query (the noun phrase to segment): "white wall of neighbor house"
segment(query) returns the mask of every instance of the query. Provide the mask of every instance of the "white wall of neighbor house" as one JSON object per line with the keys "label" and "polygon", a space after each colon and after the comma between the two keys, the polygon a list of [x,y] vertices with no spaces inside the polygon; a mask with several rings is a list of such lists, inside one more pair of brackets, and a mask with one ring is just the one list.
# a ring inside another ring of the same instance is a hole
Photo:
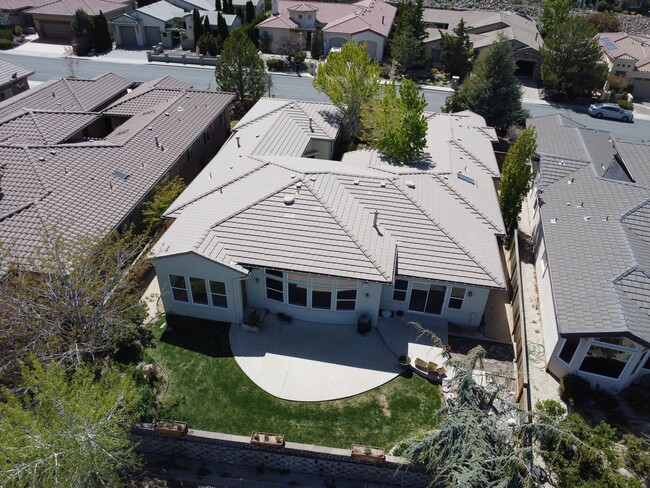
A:
{"label": "white wall of neighbor house", "polygon": [[[296,319],[327,324],[354,324],[362,314],[368,314],[374,327],[377,323],[382,284],[357,280],[352,280],[284,271],[281,276],[269,274],[265,269],[252,269],[246,283],[246,298],[250,306],[267,308],[273,313],[283,312]],[[306,303],[302,304],[300,297],[292,296],[289,287],[305,289]],[[314,292],[321,293],[320,297],[326,296],[331,289],[329,306],[324,303],[316,303]]]}
{"label": "white wall of neighbor house", "polygon": [[241,281],[245,276],[238,272],[193,253],[157,258],[153,260],[164,306],[165,312],[217,321],[232,322],[240,322],[243,313],[242,304]]}
{"label": "white wall of neighbor house", "polygon": [[395,280],[395,284],[383,285],[380,304],[380,308],[390,310],[394,312],[401,311],[406,313],[440,317],[454,323],[465,326],[479,326],[491,289],[460,284],[402,277],[398,276]]}

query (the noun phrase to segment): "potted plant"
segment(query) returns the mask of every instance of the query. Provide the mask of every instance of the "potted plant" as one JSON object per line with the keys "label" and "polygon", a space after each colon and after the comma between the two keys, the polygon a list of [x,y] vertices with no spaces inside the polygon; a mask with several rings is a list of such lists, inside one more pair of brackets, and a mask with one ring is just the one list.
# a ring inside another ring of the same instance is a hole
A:
{"label": "potted plant", "polygon": [[401,366],[409,366],[411,362],[411,358],[407,355],[400,355],[399,357],[399,361]]}
{"label": "potted plant", "polygon": [[161,419],[154,419],[153,426],[154,431],[163,435],[174,437],[179,437],[183,436],[187,434],[188,430],[187,422]]}
{"label": "potted plant", "polygon": [[428,371],[428,362],[420,358],[416,358],[415,361],[415,367],[423,371]]}
{"label": "potted plant", "polygon": [[385,452],[384,448],[354,444],[353,443],[351,450],[351,457],[354,459],[358,459],[373,462],[380,463],[385,461]]}
{"label": "potted plant", "polygon": [[261,446],[276,448],[283,447],[285,443],[284,438],[284,434],[276,434],[254,431],[251,436],[250,443],[254,445]]}
{"label": "potted plant", "polygon": [[245,330],[257,332],[261,326],[262,319],[260,315],[257,311],[258,310],[254,310],[248,314],[243,321],[242,326]]}

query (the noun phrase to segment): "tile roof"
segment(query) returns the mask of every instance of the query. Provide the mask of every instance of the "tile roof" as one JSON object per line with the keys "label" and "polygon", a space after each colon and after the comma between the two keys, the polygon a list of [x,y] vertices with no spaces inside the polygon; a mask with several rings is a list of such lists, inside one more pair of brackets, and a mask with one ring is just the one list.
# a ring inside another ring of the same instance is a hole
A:
{"label": "tile roof", "polygon": [[650,71],[650,36],[646,35],[629,34],[618,32],[612,33],[602,33],[598,34],[599,41],[601,46],[608,56],[614,59],[620,59],[636,61],[635,70],[642,71]]}
{"label": "tile roof", "polygon": [[650,187],[650,144],[638,144],[621,141],[614,141],[613,143],[616,150],[623,163],[631,176],[634,182]]}
{"label": "tile roof", "polygon": [[[540,168],[536,183],[540,191],[540,214],[559,332],[565,335],[585,335],[589,336],[623,334],[650,345],[650,290],[648,278],[650,267],[650,181],[641,179],[632,181],[627,177],[610,178],[611,168],[618,165],[634,178],[634,165],[641,163],[646,146],[612,141],[610,134],[565,126],[578,125],[560,117],[528,119],[527,125],[536,125],[539,137]],[[602,169],[613,158],[610,168]],[[630,154],[639,159],[631,163]],[[568,155],[579,156],[571,160]],[[564,130],[571,136],[563,135]]]}
{"label": "tile roof", "polygon": [[0,10],[5,11],[9,11],[22,10],[30,8],[36,7],[47,4],[52,2],[54,0],[0,0]]}
{"label": "tile roof", "polygon": [[23,78],[27,77],[34,74],[33,70],[29,69],[2,59],[0,59],[0,86],[6,85],[10,83],[16,82]]}
{"label": "tile roof", "polygon": [[[0,200],[0,243],[10,246],[13,260],[23,260],[41,241],[42,236],[54,225],[63,226],[70,237],[101,232],[117,226],[138,204],[172,166],[231,102],[232,94],[177,89],[174,96],[161,103],[157,99],[148,107],[142,104],[140,113],[130,112],[130,118],[103,139],[64,140],[67,134],[77,131],[91,120],[98,121],[109,113],[52,112],[33,110],[0,123],[0,133],[4,138],[0,143],[0,160],[4,164]],[[22,140],[16,133],[15,123],[26,127]],[[116,170],[129,175],[126,180],[115,177]],[[51,93],[51,83],[41,85],[47,94]],[[148,91],[139,90],[139,97],[147,98]],[[163,86],[176,84],[168,79],[161,82]],[[189,109],[183,112],[177,111],[181,103]],[[33,96],[28,100],[39,102],[41,97]],[[35,143],[25,138],[44,139]],[[152,82],[149,91],[158,90]],[[40,87],[30,91],[38,92]]]}
{"label": "tile roof", "polygon": [[183,9],[164,0],[161,0],[138,8],[133,12],[138,12],[163,21],[168,21],[178,17],[182,17],[186,14]]}
{"label": "tile roof", "polygon": [[324,32],[330,32],[351,35],[366,31],[371,31],[385,37],[389,35],[396,13],[396,8],[382,0],[368,0],[352,4],[320,2],[306,2],[302,3],[290,0],[278,0],[278,15],[273,15],[259,24],[257,28],[294,28],[298,25],[289,17],[289,11],[316,11],[316,20],[321,25]]}
{"label": "tile roof", "polygon": [[[454,137],[460,134],[472,142],[472,152],[482,155],[489,154],[492,159],[482,163],[455,148],[435,163],[427,163],[421,168],[393,166],[374,151],[357,151],[346,154],[342,162],[301,157],[313,138],[333,141],[337,134],[337,126],[327,122],[335,111],[331,104],[290,101],[264,98],[239,122],[232,137],[165,214],[176,219],[152,252],[157,258],[191,251],[244,273],[251,267],[267,267],[383,282],[393,281],[395,274],[499,288],[505,285],[496,235],[504,233],[493,180],[499,174],[491,147],[492,138],[482,118],[473,114],[429,115],[430,142],[449,144],[438,132]],[[472,175],[474,183],[459,179],[457,171]],[[305,114],[312,116],[312,130],[308,130]],[[379,227],[373,226],[376,211]]]}
{"label": "tile roof", "polygon": [[125,11],[129,6],[127,5],[128,1],[96,0],[56,0],[49,3],[46,3],[26,11],[26,13],[33,15],[40,15],[73,16],[77,9],[81,9],[90,15],[99,15],[100,11],[107,14],[120,10]]}
{"label": "tile roof", "polygon": [[133,82],[112,73],[107,73],[95,78],[87,80],[69,79],[64,78],[51,80],[40,85],[35,89],[28,90],[0,103],[0,121],[28,109],[60,111],[94,111],[133,85]]}

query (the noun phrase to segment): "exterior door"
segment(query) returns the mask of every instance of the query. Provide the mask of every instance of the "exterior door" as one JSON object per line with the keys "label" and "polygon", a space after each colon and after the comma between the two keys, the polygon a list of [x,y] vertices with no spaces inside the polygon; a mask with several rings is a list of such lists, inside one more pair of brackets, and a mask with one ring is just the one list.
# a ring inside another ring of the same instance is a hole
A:
{"label": "exterior door", "polygon": [[409,303],[409,311],[425,313],[429,314],[440,315],[443,307],[446,293],[446,286],[417,282],[413,282],[411,292]]}

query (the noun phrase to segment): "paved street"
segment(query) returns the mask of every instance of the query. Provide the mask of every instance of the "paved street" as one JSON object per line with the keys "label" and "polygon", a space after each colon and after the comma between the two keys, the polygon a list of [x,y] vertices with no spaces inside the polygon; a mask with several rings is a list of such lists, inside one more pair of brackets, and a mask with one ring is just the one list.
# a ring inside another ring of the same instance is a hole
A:
{"label": "paved street", "polygon": [[[138,64],[129,59],[122,62],[117,59],[105,60],[101,58],[80,59],[75,71],[77,76],[83,78],[93,77],[108,71],[112,72],[136,81],[145,81],[169,75],[192,84],[196,89],[215,89],[215,82],[212,68],[156,64]],[[560,113],[569,117],[591,128],[612,132],[615,137],[635,142],[650,140],[650,120],[636,120],[633,124],[593,119],[586,114],[586,107],[570,108],[537,103],[524,103],[532,116],[537,116]],[[11,51],[2,52],[1,58],[35,70],[37,72],[30,79],[37,81],[44,81],[54,77],[66,76],[70,73],[66,63],[61,57],[18,54]],[[272,92],[276,97],[318,101],[328,100],[326,96],[314,90],[311,78],[306,76],[301,77],[274,74]],[[425,97],[428,103],[427,110],[438,112],[448,93],[425,89]]]}

